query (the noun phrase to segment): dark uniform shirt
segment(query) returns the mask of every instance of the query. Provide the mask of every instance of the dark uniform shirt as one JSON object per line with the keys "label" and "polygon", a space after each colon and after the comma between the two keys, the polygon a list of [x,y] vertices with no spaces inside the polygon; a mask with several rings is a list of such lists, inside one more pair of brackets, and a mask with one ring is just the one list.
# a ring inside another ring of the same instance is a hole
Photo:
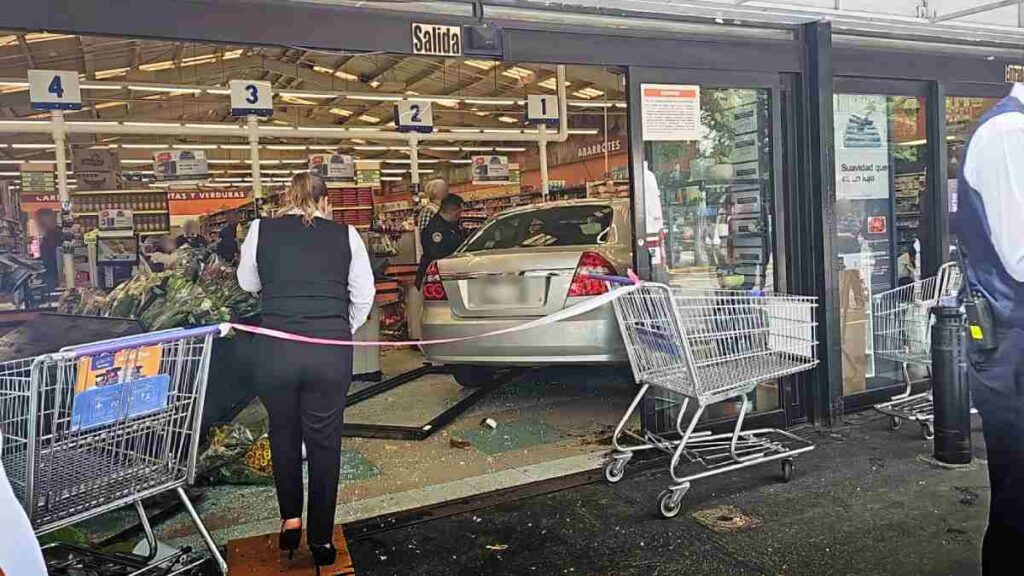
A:
{"label": "dark uniform shirt", "polygon": [[464,236],[458,223],[450,224],[439,214],[435,214],[428,224],[421,232],[421,242],[423,253],[419,265],[417,276],[417,287],[421,288],[427,268],[433,262],[451,255],[464,242]]}

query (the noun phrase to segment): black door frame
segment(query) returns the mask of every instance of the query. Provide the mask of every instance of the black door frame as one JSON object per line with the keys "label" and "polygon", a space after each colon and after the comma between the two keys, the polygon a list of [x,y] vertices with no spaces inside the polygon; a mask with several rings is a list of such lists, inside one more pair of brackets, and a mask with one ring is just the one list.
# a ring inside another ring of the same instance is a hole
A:
{"label": "black door frame", "polygon": [[[783,73],[714,71],[703,69],[665,68],[630,66],[627,70],[627,85],[629,108],[629,163],[632,186],[633,230],[637,245],[634,251],[634,266],[641,278],[650,279],[652,275],[649,253],[645,248],[647,235],[643,170],[644,146],[642,131],[642,111],[641,84],[648,83],[696,85],[712,88],[749,88],[769,90],[771,120],[773,208],[773,248],[775,284],[781,291],[789,287],[788,266],[786,258],[787,218],[784,210],[785,202],[783,169],[782,110]],[[753,413],[744,420],[752,427],[785,427],[805,418],[804,407],[795,401],[804,395],[792,393],[792,378],[786,378],[779,385],[779,409]],[[645,398],[640,410],[642,427],[646,431],[672,434],[675,424],[673,418],[676,411],[656,410],[656,399]],[[734,418],[705,422],[701,428],[725,428]]]}
{"label": "black door frame", "polygon": [[[916,96],[925,98],[925,134],[927,142],[926,171],[926,189],[920,202],[921,222],[919,229],[922,235],[921,278],[933,275],[948,252],[945,211],[947,206],[946,185],[945,109],[941,86],[935,81],[843,76],[836,75],[834,83],[834,94],[856,94],[894,96]],[[901,381],[885,387],[870,389],[851,395],[842,395],[843,412],[856,411],[888,400],[905,389],[905,383]],[[895,265],[894,243],[890,243],[890,261]],[[890,210],[890,220],[895,238],[895,221]]]}

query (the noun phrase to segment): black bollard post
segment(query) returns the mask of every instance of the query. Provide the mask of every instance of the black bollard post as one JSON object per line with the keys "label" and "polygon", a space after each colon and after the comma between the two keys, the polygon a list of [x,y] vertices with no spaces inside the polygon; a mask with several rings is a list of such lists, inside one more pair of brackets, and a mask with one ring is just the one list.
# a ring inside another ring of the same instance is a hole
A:
{"label": "black bollard post", "polygon": [[932,310],[936,320],[931,329],[932,389],[934,408],[934,456],[937,461],[949,464],[967,464],[971,462],[971,429],[969,387],[966,374],[965,325],[962,313],[958,307],[936,306]]}

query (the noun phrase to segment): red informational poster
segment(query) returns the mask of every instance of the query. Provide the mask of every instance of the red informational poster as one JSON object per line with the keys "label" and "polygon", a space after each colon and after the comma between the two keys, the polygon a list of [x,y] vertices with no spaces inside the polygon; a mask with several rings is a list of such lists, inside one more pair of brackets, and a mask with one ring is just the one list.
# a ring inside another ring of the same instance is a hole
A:
{"label": "red informational poster", "polygon": [[887,232],[887,226],[886,217],[882,216],[874,216],[867,219],[868,234],[883,234]]}

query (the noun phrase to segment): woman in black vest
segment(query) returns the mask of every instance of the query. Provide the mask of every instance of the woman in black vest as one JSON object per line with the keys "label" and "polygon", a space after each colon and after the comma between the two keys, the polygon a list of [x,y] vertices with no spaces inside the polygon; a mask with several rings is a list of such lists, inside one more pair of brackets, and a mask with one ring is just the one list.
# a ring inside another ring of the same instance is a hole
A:
{"label": "woman in black vest", "polygon": [[[374,281],[365,245],[355,228],[330,221],[327,187],[319,177],[304,172],[295,176],[283,197],[282,206],[274,218],[253,221],[241,249],[238,277],[241,288],[261,295],[263,327],[314,337],[347,340],[365,322],[374,299]],[[345,400],[351,377],[353,352],[350,346],[314,345],[258,336],[256,340],[257,383],[261,399],[268,411],[273,469],[282,523],[278,544],[291,555],[301,541],[303,496],[302,469],[302,444],[306,444],[309,484],[307,539],[316,567],[335,563],[336,553],[332,540],[340,467],[341,433]]]}

